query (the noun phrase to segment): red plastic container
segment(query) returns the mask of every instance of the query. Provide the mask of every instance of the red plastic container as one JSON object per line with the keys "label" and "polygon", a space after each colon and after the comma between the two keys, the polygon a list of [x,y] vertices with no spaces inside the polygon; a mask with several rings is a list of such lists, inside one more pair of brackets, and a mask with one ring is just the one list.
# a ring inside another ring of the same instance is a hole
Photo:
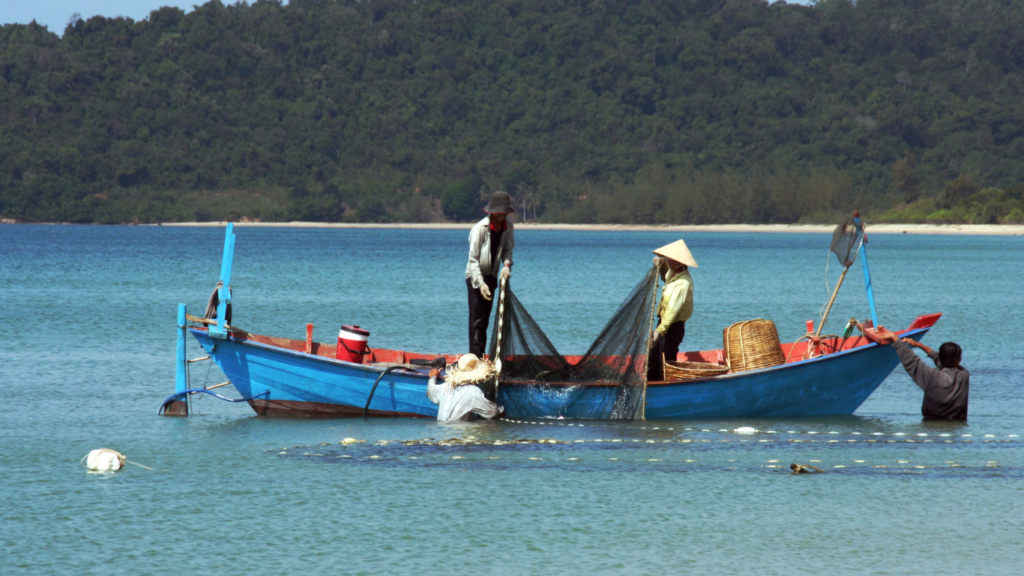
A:
{"label": "red plastic container", "polygon": [[357,325],[343,325],[340,330],[337,347],[336,357],[340,360],[356,363],[363,363],[364,356],[368,355],[368,340],[370,332],[361,328]]}

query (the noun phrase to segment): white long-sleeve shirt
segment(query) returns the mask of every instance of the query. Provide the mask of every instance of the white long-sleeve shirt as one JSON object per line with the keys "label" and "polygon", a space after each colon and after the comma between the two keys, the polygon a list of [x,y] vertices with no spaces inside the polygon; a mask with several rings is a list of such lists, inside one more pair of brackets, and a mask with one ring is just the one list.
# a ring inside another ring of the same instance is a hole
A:
{"label": "white long-sleeve shirt", "polygon": [[497,257],[492,262],[490,240],[491,235],[489,230],[490,218],[486,217],[473,226],[469,235],[469,258],[466,270],[466,278],[471,279],[473,288],[479,288],[483,283],[483,276],[497,276],[501,269],[502,262],[509,267],[513,265],[512,255],[515,243],[513,223],[506,219],[506,228],[502,234],[497,253]]}
{"label": "white long-sleeve shirt", "polygon": [[433,403],[438,404],[438,421],[447,421],[468,420],[474,412],[488,419],[498,416],[498,409],[496,405],[485,398],[484,394],[478,387],[473,385],[453,386],[446,382],[437,383],[436,376],[428,380],[427,396]]}

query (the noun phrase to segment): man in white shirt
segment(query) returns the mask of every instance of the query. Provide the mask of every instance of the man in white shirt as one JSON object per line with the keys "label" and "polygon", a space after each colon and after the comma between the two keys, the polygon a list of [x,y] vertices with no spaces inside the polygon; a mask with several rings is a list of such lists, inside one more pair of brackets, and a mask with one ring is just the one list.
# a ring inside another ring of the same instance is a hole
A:
{"label": "man in white shirt", "polygon": [[499,277],[509,278],[515,241],[513,224],[506,216],[515,212],[511,204],[511,198],[507,192],[497,191],[492,194],[487,208],[488,216],[472,227],[469,237],[469,256],[466,272],[469,307],[469,352],[479,357],[484,357],[487,339],[487,333],[493,302],[493,297],[498,285]]}

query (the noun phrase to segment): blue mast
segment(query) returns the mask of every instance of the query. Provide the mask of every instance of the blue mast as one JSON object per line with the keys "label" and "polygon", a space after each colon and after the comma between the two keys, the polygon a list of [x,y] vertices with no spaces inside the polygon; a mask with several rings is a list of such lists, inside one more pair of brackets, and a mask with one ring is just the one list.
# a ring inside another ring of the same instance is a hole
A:
{"label": "blue mast", "polygon": [[235,239],[233,232],[233,223],[229,223],[226,228],[224,248],[220,280],[221,284],[218,295],[219,301],[217,312],[217,324],[209,326],[209,335],[214,338],[224,339],[227,335],[226,326],[226,316],[227,306],[231,303],[230,288],[230,280],[232,268]]}
{"label": "blue mast", "polygon": [[186,335],[187,331],[186,316],[186,306],[183,302],[178,305],[177,322],[178,328],[176,354],[176,393],[182,393],[188,388],[187,384],[186,361]]}
{"label": "blue mast", "polygon": [[879,324],[875,305],[867,255],[866,251],[866,247],[868,240],[861,221],[859,212],[854,213],[856,227],[860,229],[862,236],[862,242],[860,248],[862,266],[871,318],[873,325],[877,328]]}

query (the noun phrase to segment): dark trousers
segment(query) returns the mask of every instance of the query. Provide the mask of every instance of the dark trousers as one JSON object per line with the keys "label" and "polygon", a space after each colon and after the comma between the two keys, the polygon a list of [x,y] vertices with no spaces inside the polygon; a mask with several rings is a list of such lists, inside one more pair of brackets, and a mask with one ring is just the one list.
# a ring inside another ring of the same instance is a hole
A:
{"label": "dark trousers", "polygon": [[473,288],[471,279],[466,279],[468,291],[469,315],[469,352],[483,359],[487,344],[487,332],[494,299],[498,296],[496,292],[499,280],[493,276],[483,276],[483,280],[491,291],[492,300],[486,300],[477,288]]}
{"label": "dark trousers", "polygon": [[679,350],[679,347],[685,336],[685,321],[673,323],[657,344],[651,347],[648,360],[648,380],[662,380],[663,374],[662,354],[666,361],[675,361]]}

